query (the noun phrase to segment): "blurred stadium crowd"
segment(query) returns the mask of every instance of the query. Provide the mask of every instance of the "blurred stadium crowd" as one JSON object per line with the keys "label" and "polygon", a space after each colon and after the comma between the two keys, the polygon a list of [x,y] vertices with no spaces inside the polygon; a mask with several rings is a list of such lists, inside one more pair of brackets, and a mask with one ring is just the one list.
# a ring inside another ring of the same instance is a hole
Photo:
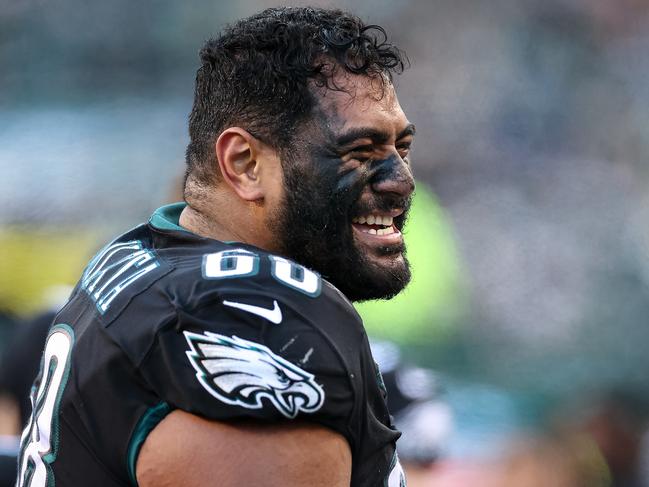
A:
{"label": "blurred stadium crowd", "polygon": [[[417,0],[361,0],[335,3],[386,27],[413,65],[397,82],[401,104],[418,129],[414,158],[419,190],[408,235],[416,277],[411,288],[393,302],[359,306],[372,336],[381,341],[378,347],[397,422],[404,428],[402,456],[409,469],[410,486],[629,487],[649,486],[649,437],[645,434],[649,412],[649,325],[649,89],[649,2],[643,0]],[[18,373],[8,365],[30,354],[24,338],[38,351],[38,334],[24,331],[60,300],[60,285],[72,285],[98,244],[143,220],[160,204],[177,199],[198,46],[224,23],[278,3],[265,0],[172,2],[0,0],[0,310],[0,377],[34,374],[24,366]],[[21,409],[5,379],[0,405],[0,459],[12,455]]]}

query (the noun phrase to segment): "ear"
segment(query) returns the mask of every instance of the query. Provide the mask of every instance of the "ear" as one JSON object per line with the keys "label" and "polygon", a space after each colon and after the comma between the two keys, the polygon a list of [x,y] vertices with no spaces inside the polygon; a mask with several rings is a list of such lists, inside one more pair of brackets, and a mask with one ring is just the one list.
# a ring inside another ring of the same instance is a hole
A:
{"label": "ear", "polygon": [[259,141],[244,129],[237,127],[230,127],[221,133],[216,142],[215,147],[217,159],[223,179],[235,192],[241,198],[250,202],[264,198],[264,191],[260,178],[261,165],[259,158]]}

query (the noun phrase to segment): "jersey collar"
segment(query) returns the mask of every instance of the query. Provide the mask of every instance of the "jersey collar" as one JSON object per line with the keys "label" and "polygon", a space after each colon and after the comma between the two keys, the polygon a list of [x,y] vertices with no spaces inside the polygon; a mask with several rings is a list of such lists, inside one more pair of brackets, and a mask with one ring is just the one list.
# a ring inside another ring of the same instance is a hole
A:
{"label": "jersey collar", "polygon": [[179,225],[180,214],[187,204],[183,202],[179,202],[163,206],[157,209],[149,219],[149,224],[155,228],[161,230],[184,231],[182,232],[193,233]]}
{"label": "jersey collar", "polygon": [[[201,238],[205,238],[179,225],[179,219],[183,209],[188,205],[184,202],[179,202],[159,207],[150,218],[148,223],[154,228],[158,230],[162,230],[181,231]],[[222,242],[229,245],[236,244],[252,247],[254,246],[240,242],[228,241],[224,241]]]}

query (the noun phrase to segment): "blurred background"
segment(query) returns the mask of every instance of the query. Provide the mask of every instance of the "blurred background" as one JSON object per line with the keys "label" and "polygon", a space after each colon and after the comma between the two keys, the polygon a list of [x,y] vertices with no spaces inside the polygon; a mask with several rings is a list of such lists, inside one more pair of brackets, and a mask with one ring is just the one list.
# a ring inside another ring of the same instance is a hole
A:
{"label": "blurred background", "polygon": [[[366,303],[358,306],[374,339],[389,342],[419,375],[428,392],[403,392],[413,400],[446,404],[423,421],[438,433],[420,441],[434,443],[434,454],[414,463],[411,485],[558,486],[649,486],[649,441],[645,433],[649,407],[649,325],[649,61],[649,2],[645,0],[367,0],[328,2],[317,0],[311,5],[344,7],[385,28],[410,59],[412,67],[396,81],[401,104],[418,131],[413,158],[419,185],[407,238],[414,271],[413,284],[390,303]],[[160,205],[178,199],[198,50],[204,41],[230,21],[285,2],[192,0],[184,3],[168,0],[92,2],[77,0],[0,0],[0,361],[42,348],[42,335],[25,331],[64,300],[88,259],[105,241],[145,220]],[[14,451],[19,409],[7,393],[0,397],[0,457]],[[33,374],[3,366],[0,375]]]}

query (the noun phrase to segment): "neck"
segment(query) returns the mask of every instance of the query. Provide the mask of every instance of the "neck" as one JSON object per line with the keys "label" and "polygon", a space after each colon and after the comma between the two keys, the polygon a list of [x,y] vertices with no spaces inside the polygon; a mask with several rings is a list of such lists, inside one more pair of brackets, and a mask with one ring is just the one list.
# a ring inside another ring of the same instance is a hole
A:
{"label": "neck", "polygon": [[221,228],[212,221],[199,209],[192,206],[189,202],[181,214],[179,220],[180,226],[200,236],[221,240],[226,238],[220,238],[224,233]]}
{"label": "neck", "polygon": [[180,226],[200,236],[222,241],[233,241],[251,244],[263,248],[267,247],[255,238],[254,227],[255,216],[250,206],[236,198],[224,188],[217,186],[207,191],[203,190],[199,192],[194,191],[185,193],[187,205],[183,210],[179,219]]}

